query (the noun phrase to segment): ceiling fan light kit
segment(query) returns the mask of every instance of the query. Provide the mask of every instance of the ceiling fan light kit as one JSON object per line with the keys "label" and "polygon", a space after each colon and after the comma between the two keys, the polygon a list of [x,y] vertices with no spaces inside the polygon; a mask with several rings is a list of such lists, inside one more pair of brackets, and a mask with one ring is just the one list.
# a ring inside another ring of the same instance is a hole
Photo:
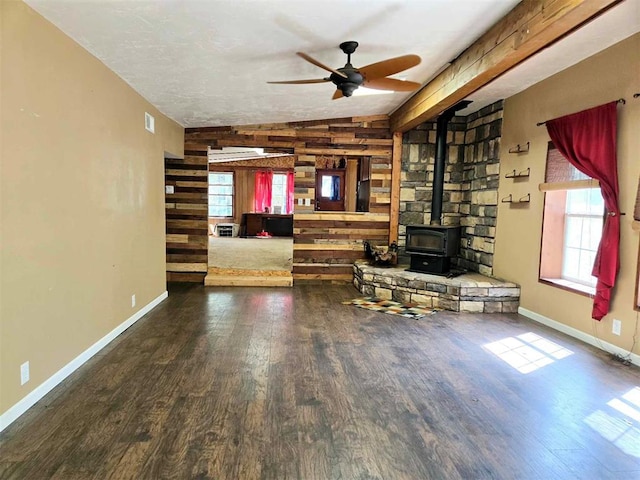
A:
{"label": "ceiling fan light kit", "polygon": [[282,81],[267,82],[273,84],[303,84],[332,82],[337,88],[332,98],[333,100],[343,97],[350,97],[361,86],[374,89],[393,91],[413,91],[420,87],[419,83],[387,77],[418,65],[422,59],[416,55],[406,55],[389,59],[356,69],[351,63],[351,56],[359,45],[357,41],[347,41],[340,44],[339,48],[347,55],[347,62],[343,67],[336,69],[327,66],[310,56],[302,52],[297,52],[297,55],[314,65],[332,73],[329,77],[320,79]]}

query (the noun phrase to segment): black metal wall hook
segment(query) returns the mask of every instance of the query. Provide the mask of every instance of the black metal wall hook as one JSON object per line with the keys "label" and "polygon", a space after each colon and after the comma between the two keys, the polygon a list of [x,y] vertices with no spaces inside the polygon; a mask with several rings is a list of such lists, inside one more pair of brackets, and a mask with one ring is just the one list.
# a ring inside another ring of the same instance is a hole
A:
{"label": "black metal wall hook", "polygon": [[519,172],[518,172],[514,169],[512,172],[505,174],[505,178],[525,178],[530,176],[530,168],[528,168]]}
{"label": "black metal wall hook", "polygon": [[530,142],[526,142],[526,144],[518,144],[514,147],[509,149],[508,152],[511,153],[525,153],[529,152]]}
{"label": "black metal wall hook", "polygon": [[507,203],[516,204],[525,203],[529,203],[531,199],[531,197],[530,193],[529,193],[517,199],[514,199],[512,194],[509,194],[508,196],[501,199],[501,203]]}

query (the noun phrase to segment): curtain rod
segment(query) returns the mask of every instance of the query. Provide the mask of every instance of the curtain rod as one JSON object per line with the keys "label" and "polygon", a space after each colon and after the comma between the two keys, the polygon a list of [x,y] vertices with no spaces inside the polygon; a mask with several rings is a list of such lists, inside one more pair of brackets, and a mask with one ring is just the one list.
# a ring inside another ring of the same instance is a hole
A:
{"label": "curtain rod", "polygon": [[[616,101],[616,102],[622,104],[626,104],[626,102],[624,98],[621,98]],[[537,126],[541,126],[546,124],[547,121],[543,121],[545,122],[540,122],[536,123]],[[635,99],[635,94],[634,97]]]}

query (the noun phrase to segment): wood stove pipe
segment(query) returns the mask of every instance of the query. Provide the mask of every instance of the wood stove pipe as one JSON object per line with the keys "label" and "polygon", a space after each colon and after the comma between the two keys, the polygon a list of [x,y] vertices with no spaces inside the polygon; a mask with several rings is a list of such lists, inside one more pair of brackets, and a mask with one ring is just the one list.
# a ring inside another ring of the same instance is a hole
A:
{"label": "wood stove pipe", "polygon": [[441,225],[442,207],[444,188],[444,176],[446,159],[447,131],[448,124],[458,110],[465,108],[472,102],[465,100],[459,102],[445,111],[437,118],[435,156],[434,177],[432,190],[432,200],[430,225]]}

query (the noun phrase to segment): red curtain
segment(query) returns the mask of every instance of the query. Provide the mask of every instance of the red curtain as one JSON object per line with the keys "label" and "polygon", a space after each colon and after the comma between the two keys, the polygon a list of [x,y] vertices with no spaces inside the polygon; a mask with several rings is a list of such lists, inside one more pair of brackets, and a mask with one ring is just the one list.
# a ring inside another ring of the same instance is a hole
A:
{"label": "red curtain", "polygon": [[273,171],[257,171],[255,174],[255,190],[254,211],[259,213],[265,211],[265,208],[271,208],[272,194],[272,187]]}
{"label": "red curtain", "polygon": [[600,320],[608,313],[611,295],[619,269],[620,212],[618,204],[619,195],[616,152],[617,118],[616,101],[604,105],[545,122],[551,139],[561,154],[581,172],[599,181],[606,210],[606,215],[603,230],[592,273],[598,279],[592,314],[593,319]]}
{"label": "red curtain", "polygon": [[286,214],[292,214],[294,210],[294,172],[287,172],[287,186],[286,209]]}

